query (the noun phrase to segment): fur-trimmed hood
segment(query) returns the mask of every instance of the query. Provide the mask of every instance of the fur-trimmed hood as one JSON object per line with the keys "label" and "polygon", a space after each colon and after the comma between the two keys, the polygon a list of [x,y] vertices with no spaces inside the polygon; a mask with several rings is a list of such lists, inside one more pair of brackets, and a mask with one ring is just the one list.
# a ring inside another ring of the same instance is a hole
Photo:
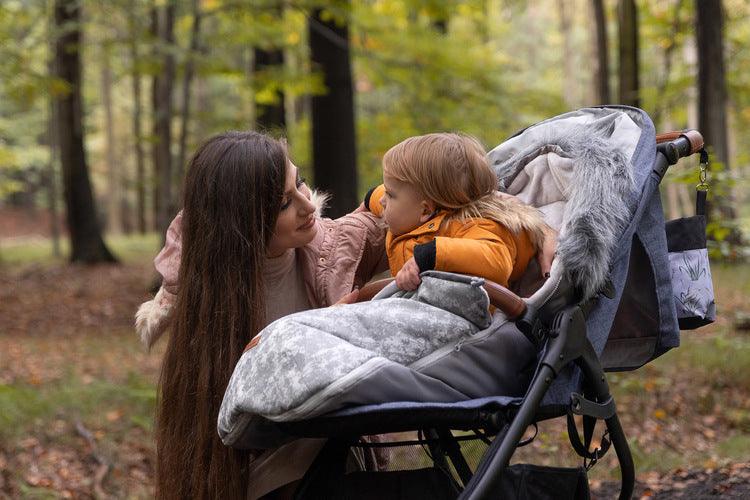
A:
{"label": "fur-trimmed hood", "polygon": [[572,161],[571,183],[564,189],[565,202],[562,228],[558,244],[557,257],[575,285],[579,287],[587,298],[595,295],[606,282],[617,243],[632,218],[634,206],[632,202],[635,186],[631,166],[624,152],[614,147],[606,140],[608,130],[578,125],[570,127],[548,127],[543,134],[538,134],[508,157],[503,143],[488,154],[502,189],[509,187],[516,177],[524,168],[541,155],[554,154]]}

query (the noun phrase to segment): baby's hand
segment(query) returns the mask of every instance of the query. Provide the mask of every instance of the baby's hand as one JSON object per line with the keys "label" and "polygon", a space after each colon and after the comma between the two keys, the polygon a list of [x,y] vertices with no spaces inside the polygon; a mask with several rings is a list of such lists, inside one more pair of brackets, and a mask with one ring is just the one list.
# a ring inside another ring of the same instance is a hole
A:
{"label": "baby's hand", "polygon": [[413,257],[408,260],[397,274],[395,279],[398,287],[403,290],[408,291],[416,290],[421,282],[421,279],[419,275],[420,271],[418,266]]}

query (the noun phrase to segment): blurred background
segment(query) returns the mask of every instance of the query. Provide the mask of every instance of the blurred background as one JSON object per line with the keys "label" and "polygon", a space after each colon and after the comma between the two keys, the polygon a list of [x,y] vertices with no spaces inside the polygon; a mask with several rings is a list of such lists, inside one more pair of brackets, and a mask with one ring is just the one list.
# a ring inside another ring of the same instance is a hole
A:
{"label": "blurred background", "polygon": [[[659,132],[698,127],[710,148],[710,243],[719,316],[715,325],[683,335],[683,346],[635,373],[613,375],[614,390],[636,458],[641,493],[669,495],[681,484],[702,482],[730,494],[725,478],[746,471],[750,444],[750,266],[746,263],[750,222],[748,167],[750,160],[750,5],[746,0],[355,0],[2,0],[0,8],[0,497],[150,497],[153,469],[152,420],[161,349],[144,353],[132,328],[132,315],[156,280],[151,261],[160,248],[166,226],[179,208],[184,168],[196,146],[212,134],[230,129],[259,129],[287,139],[292,157],[310,183],[333,194],[329,217],[352,210],[369,187],[381,181],[380,159],[387,149],[407,136],[442,130],[462,131],[476,136],[490,149],[522,127],[575,108],[611,103],[639,106],[650,114]],[[698,168],[694,158],[670,169],[661,189],[667,218],[693,215]],[[578,463],[568,451],[564,427],[544,426],[524,460],[543,451],[543,463]],[[593,484],[603,492],[617,473],[607,461],[592,471]]]}

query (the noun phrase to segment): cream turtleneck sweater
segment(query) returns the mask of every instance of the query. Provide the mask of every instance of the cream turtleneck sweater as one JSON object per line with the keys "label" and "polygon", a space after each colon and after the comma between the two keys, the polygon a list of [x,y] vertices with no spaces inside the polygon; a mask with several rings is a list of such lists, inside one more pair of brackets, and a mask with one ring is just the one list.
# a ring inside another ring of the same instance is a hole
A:
{"label": "cream turtleneck sweater", "polygon": [[286,315],[312,308],[306,292],[303,275],[295,249],[289,249],[279,257],[267,258],[262,270],[266,287],[266,322],[270,323]]}

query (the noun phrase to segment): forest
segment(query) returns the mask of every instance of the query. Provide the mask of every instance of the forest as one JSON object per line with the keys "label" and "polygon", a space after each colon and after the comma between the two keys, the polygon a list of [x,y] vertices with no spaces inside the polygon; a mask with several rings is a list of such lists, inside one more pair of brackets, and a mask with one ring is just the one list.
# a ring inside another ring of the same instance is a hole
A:
{"label": "forest", "polygon": [[[708,232],[719,315],[715,324],[684,336],[683,346],[638,372],[612,377],[635,451],[639,494],[668,498],[701,486],[723,494],[750,493],[750,382],[750,300],[750,243],[750,1],[734,0],[2,0],[0,8],[0,498],[150,497],[153,485],[153,415],[162,346],[144,353],[133,331],[133,312],[159,286],[151,261],[162,246],[167,226],[181,207],[184,172],[192,153],[209,136],[227,130],[261,130],[286,140],[291,157],[311,186],[333,194],[326,215],[334,218],[355,209],[368,189],[382,182],[382,154],[405,137],[436,131],[460,131],[476,136],[489,150],[528,125],[582,107],[620,103],[646,110],[659,132],[696,128],[703,133],[708,151]],[[667,220],[693,215],[699,162],[692,157],[670,169],[660,189]],[[558,459],[567,444],[562,428],[542,429],[532,448]],[[608,460],[592,478],[592,487],[605,498],[612,478]]]}

